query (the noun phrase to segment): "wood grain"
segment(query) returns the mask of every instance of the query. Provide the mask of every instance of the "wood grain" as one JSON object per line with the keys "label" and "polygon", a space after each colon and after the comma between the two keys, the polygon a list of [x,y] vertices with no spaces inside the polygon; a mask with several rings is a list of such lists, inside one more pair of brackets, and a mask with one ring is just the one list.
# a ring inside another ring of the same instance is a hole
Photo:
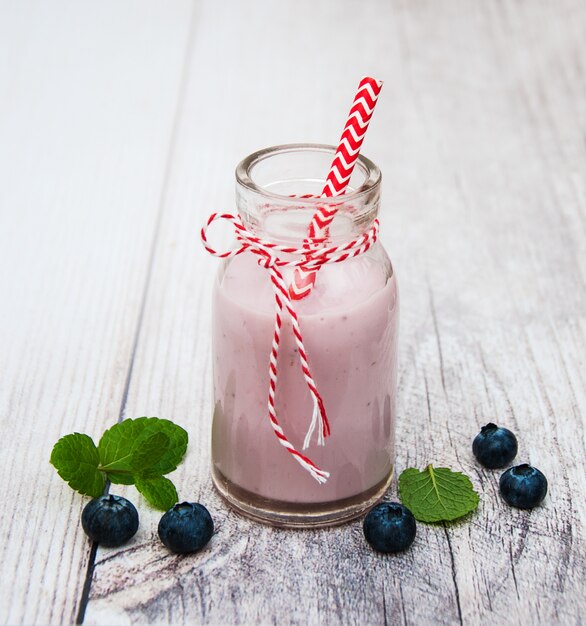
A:
{"label": "wood grain", "polygon": [[0,489],[0,624],[73,623],[77,614],[91,549],[78,524],[83,501],[60,480],[48,462],[53,443],[63,434],[77,430],[97,436],[118,417],[137,326],[160,207],[159,201],[176,103],[191,5],[177,3],[171,12],[153,2],[120,4],[52,3],[1,3],[0,8],[0,169],[3,178],[0,187],[0,291],[2,303],[0,310],[0,467],[2,478]]}
{"label": "wood grain", "polygon": [[[116,166],[77,164],[83,140],[67,132],[69,162],[25,145],[11,164],[0,147],[0,162],[12,165],[14,182],[0,190],[1,248],[13,271],[0,277],[10,316],[1,327],[0,371],[7,372],[0,393],[2,442],[15,422],[23,425],[13,445],[3,444],[1,468],[15,477],[0,493],[14,501],[36,482],[43,508],[27,503],[27,523],[6,507],[2,512],[0,574],[12,581],[0,594],[0,618],[10,623],[71,622],[81,604],[87,624],[184,623],[229,624],[580,624],[586,609],[585,473],[586,349],[586,148],[586,6],[577,0],[530,2],[394,1],[332,2],[171,3],[170,14],[153,6],[144,15],[140,54],[148,61],[137,79],[130,58],[115,71],[121,84],[133,79],[133,101],[120,86],[111,89],[113,127],[102,117],[92,128],[86,159],[104,159],[107,129],[112,152],[128,147]],[[335,142],[357,79],[366,71],[387,81],[363,150],[384,170],[383,239],[398,272],[402,301],[397,469],[434,462],[468,472],[483,498],[478,513],[455,525],[419,526],[414,548],[399,557],[385,558],[366,549],[359,523],[322,531],[282,531],[247,522],[228,510],[213,492],[209,478],[210,382],[210,290],[217,265],[200,247],[196,232],[209,211],[233,207],[233,166],[244,155],[264,145],[301,140]],[[97,549],[86,608],[81,594],[90,547],[78,530],[81,501],[41,465],[57,435],[77,429],[94,434],[116,418],[121,402],[125,416],[156,415],[173,419],[188,429],[191,442],[186,460],[173,476],[182,498],[203,501],[212,511],[218,532],[202,554],[174,557],[156,539],[158,518],[131,488],[116,488],[138,503],[142,524],[135,538],[121,549]],[[511,427],[520,437],[519,461],[532,462],[550,478],[550,493],[543,506],[530,512],[508,509],[498,495],[498,473],[481,470],[471,456],[471,437],[489,420]],[[88,133],[85,115],[98,110],[87,96],[48,131],[46,106],[31,104],[28,82],[13,101],[29,108],[29,116],[14,112],[22,130],[32,114],[48,145],[76,109],[79,127]],[[21,64],[29,62],[20,42],[32,23],[28,13],[7,44]],[[101,51],[107,39],[102,22],[93,29],[80,16],[76,18]],[[69,86],[73,70],[46,58],[47,70]],[[119,29],[134,41],[129,29],[137,7],[128,7]],[[130,127],[127,123],[141,98],[152,104]],[[44,171],[43,185],[18,186],[17,181]],[[124,164],[127,169],[115,193],[110,186],[113,171]],[[97,77],[85,87],[94,96],[106,86]],[[2,67],[13,82],[24,72]],[[76,164],[67,180],[57,173]],[[0,137],[12,131],[0,121]]]}
{"label": "wood grain", "polygon": [[[177,475],[182,497],[200,499],[210,506],[218,522],[218,534],[204,554],[187,560],[170,556],[156,541],[156,513],[146,519],[147,534],[132,549],[99,553],[88,613],[89,620],[105,624],[113,611],[131,622],[280,623],[396,623],[439,624],[491,622],[516,623],[578,622],[583,562],[571,542],[583,546],[583,512],[558,504],[569,500],[577,468],[561,451],[575,439],[568,430],[564,444],[552,438],[551,426],[572,400],[566,373],[531,355],[533,349],[553,346],[544,329],[564,329],[567,319],[582,319],[581,295],[562,290],[538,250],[560,227],[555,219],[545,226],[551,206],[544,206],[543,189],[555,174],[536,155],[534,124],[517,96],[520,89],[534,93],[550,72],[526,79],[524,66],[501,67],[499,56],[522,54],[522,41],[502,40],[500,15],[439,16],[432,5],[393,7],[376,27],[373,38],[333,63],[326,53],[316,56],[316,46],[299,51],[302,77],[286,76],[289,98],[279,99],[280,73],[270,82],[274,67],[292,62],[274,34],[255,30],[254,18],[261,5],[248,4],[240,16],[234,6],[230,16],[209,4],[203,14],[188,87],[174,167],[173,190],[162,221],[161,240],[170,244],[157,258],[129,402],[135,413],[153,412],[183,418],[192,428],[191,455]],[[402,76],[379,113],[367,149],[384,166],[388,203],[385,240],[398,269],[403,295],[403,337],[398,467],[434,462],[459,467],[471,474],[484,496],[481,511],[469,522],[442,528],[421,526],[416,548],[402,558],[384,559],[364,550],[359,524],[330,531],[291,533],[252,525],[228,512],[211,491],[208,478],[209,450],[209,294],[214,267],[181,232],[193,232],[208,211],[231,205],[231,189],[221,180],[243,153],[264,143],[310,136],[319,140],[337,133],[326,105],[307,102],[308,88],[322,71],[333,81],[326,100],[348,100],[347,66],[359,73],[363,59],[385,59],[384,75]],[[470,455],[470,440],[481,425],[493,418],[508,424],[523,436],[521,453],[551,476],[552,494],[544,509],[529,514],[508,510],[499,500],[496,474],[478,471]],[[198,98],[202,83],[233,93],[247,93],[247,67],[253,68],[259,97],[240,101],[237,114],[229,97],[214,112]],[[582,285],[575,268],[581,241],[571,240],[572,248],[559,242],[548,247],[563,255],[564,283]],[[289,17],[289,29],[308,42],[324,27],[326,12],[310,26],[302,7]],[[548,17],[528,13],[526,23],[544,37],[544,57],[556,40],[544,30]],[[569,371],[580,371],[580,343],[563,344]],[[542,399],[550,387],[560,389],[558,403],[544,413]],[[241,60],[219,53],[222,43],[250,51]],[[342,40],[353,26],[347,13],[335,35]],[[365,3],[365,28],[381,5]],[[188,121],[205,115],[210,122],[203,130]],[[257,52],[245,46],[249,38],[262,41]],[[559,31],[571,36],[572,28],[562,20]],[[280,12],[276,8],[264,18],[277,22]],[[217,77],[231,76],[230,86],[220,85]],[[204,58],[217,58],[215,66],[206,68]],[[233,29],[248,17],[249,29]],[[269,50],[282,50],[277,59],[266,56]],[[200,141],[212,150],[202,158]],[[156,306],[157,302],[175,303],[174,308]],[[384,36],[393,27],[394,43]],[[584,408],[584,388],[581,384],[580,406]],[[537,69],[548,59],[534,59]],[[567,518],[579,523],[573,532]],[[552,181],[563,186],[565,175]]]}

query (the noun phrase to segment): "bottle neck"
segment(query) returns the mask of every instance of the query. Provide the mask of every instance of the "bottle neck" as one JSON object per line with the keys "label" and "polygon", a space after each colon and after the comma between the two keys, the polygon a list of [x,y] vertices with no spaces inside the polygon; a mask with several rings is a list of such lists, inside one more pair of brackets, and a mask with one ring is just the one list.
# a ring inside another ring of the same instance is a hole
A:
{"label": "bottle neck", "polygon": [[358,157],[344,195],[335,198],[321,197],[336,147],[312,144],[291,144],[268,148],[247,156],[236,168],[236,201],[238,211],[247,229],[263,239],[279,244],[295,246],[300,246],[311,236],[309,228],[315,215],[321,210],[333,217],[330,224],[326,219],[327,226],[316,233],[319,238],[327,237],[329,243],[337,245],[368,232],[372,227],[377,216],[379,207],[381,174],[376,165],[363,156]]}
{"label": "bottle neck", "polygon": [[[343,196],[336,199],[329,198],[318,202],[291,201],[285,198],[280,202],[273,198],[254,197],[245,190],[240,190],[237,194],[237,209],[247,229],[262,239],[276,244],[300,247],[310,238],[312,220],[317,231],[314,236],[322,239],[327,238],[328,244],[341,245],[369,231],[378,215],[379,205],[378,189],[375,197],[369,198],[369,202],[360,204],[345,202]],[[315,217],[318,212],[321,216],[326,215],[332,216],[331,222],[323,229],[319,229],[320,220],[315,221]],[[321,208],[325,208],[325,213],[319,213]]]}

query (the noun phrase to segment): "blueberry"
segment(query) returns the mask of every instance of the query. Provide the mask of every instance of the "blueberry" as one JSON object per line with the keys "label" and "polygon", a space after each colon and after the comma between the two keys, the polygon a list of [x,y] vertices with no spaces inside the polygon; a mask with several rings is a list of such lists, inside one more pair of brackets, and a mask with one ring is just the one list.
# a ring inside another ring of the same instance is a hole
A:
{"label": "blueberry", "polygon": [[138,512],[132,503],[123,497],[110,494],[92,500],[84,507],[81,519],[83,528],[88,537],[104,546],[114,547],[122,545],[135,535],[139,524]]}
{"label": "blueberry", "polygon": [[366,540],[375,550],[385,553],[395,553],[406,549],[413,543],[416,533],[416,521],[411,511],[401,504],[393,502],[389,503],[385,502],[377,505],[366,515],[363,525],[363,529]]}
{"label": "blueberry", "polygon": [[211,515],[203,505],[196,503],[183,502],[175,505],[161,517],[158,527],[158,533],[161,540],[168,549],[177,553],[187,553],[199,551],[208,543],[214,533],[214,527]]}
{"label": "blueberry", "polygon": [[518,448],[517,440],[514,434],[508,429],[499,427],[493,423],[489,423],[481,428],[480,432],[475,438],[472,445],[473,453],[477,460],[484,466],[490,469],[502,468],[509,464],[516,456]]}
{"label": "blueberry", "polygon": [[530,509],[540,504],[546,496],[548,488],[548,483],[546,478],[542,472],[535,468],[527,464],[523,464],[509,469],[501,475],[499,486],[501,494],[503,498],[509,505],[523,509]]}

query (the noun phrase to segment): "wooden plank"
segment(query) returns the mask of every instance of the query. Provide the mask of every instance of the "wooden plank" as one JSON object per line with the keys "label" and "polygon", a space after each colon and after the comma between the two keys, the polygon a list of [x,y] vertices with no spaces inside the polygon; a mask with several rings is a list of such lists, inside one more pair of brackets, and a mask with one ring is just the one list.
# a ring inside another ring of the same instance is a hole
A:
{"label": "wooden plank", "polygon": [[73,623],[78,609],[91,547],[80,528],[79,515],[85,500],[70,491],[48,464],[51,447],[60,435],[77,430],[97,436],[118,417],[149,268],[148,262],[160,210],[160,197],[176,105],[191,8],[187,1],[164,6],[154,2],[106,2],[95,4],[62,2],[44,3],[3,3],[0,7],[0,239],[2,266],[0,273],[0,373],[0,468],[2,472],[0,523],[0,624]]}
{"label": "wooden plank", "polygon": [[[577,59],[584,58],[583,33],[586,13],[577,3],[528,4],[491,3],[486,13],[446,11],[412,11],[404,6],[401,23],[413,94],[423,121],[430,155],[418,173],[423,182],[415,198],[409,231],[417,233],[422,245],[403,244],[406,262],[423,257],[423,262],[402,263],[403,311],[426,312],[432,319],[406,318],[402,345],[408,344],[412,366],[404,373],[403,384],[412,390],[413,433],[407,439],[419,465],[428,457],[459,465],[472,475],[485,495],[480,511],[471,524],[458,524],[449,530],[463,623],[580,623],[584,607],[584,506],[576,503],[576,493],[584,493],[584,478],[580,463],[584,442],[585,387],[579,360],[584,348],[584,194],[576,184],[577,172],[584,169],[584,120],[575,113],[584,103],[584,77]],[[508,509],[498,498],[498,472],[480,472],[469,452],[471,434],[489,420],[509,424],[521,437],[520,462],[526,459],[542,469],[550,479],[551,493],[544,507],[529,514]],[[426,394],[432,415],[424,428],[417,415]],[[394,180],[409,193],[401,171]]]}

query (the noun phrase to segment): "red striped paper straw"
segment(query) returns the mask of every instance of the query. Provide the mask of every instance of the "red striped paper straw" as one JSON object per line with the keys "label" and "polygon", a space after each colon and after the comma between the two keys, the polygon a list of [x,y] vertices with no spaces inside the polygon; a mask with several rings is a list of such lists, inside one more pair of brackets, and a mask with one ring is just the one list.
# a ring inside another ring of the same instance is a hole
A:
{"label": "red striped paper straw", "polygon": [[[360,150],[377,102],[383,82],[368,76],[361,79],[339,143],[322,192],[320,197],[334,197],[344,194],[359,156]],[[306,245],[311,244],[312,239],[327,238],[329,227],[334,218],[337,211],[336,206],[319,206],[308,227],[308,239],[304,240]],[[315,283],[316,271],[306,271],[298,267],[294,273],[293,280],[289,288],[290,297],[295,300],[301,300],[310,293]]]}

